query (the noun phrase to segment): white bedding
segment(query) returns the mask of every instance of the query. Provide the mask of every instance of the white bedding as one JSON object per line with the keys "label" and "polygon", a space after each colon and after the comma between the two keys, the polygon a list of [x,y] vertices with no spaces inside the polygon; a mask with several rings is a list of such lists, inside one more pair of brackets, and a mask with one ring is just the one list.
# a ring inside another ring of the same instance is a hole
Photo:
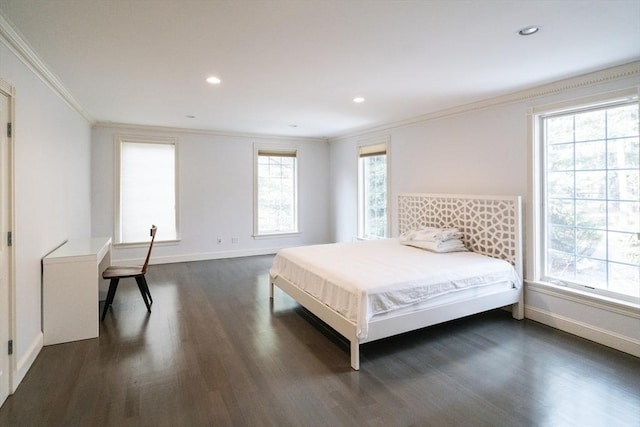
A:
{"label": "white bedding", "polygon": [[473,287],[487,286],[506,282],[517,288],[521,285],[513,265],[504,261],[469,252],[436,253],[400,244],[397,239],[380,240],[308,246],[283,249],[276,254],[270,273],[273,278],[280,276],[312,295],[357,325],[358,338],[363,339],[367,337],[369,320],[374,316],[418,304],[440,295],[450,294]]}

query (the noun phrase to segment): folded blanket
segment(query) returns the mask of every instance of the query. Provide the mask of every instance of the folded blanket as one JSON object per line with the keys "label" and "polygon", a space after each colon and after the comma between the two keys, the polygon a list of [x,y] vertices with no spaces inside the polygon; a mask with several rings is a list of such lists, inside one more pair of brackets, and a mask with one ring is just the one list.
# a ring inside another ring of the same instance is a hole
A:
{"label": "folded blanket", "polygon": [[448,252],[457,252],[468,251],[464,245],[460,240],[456,239],[450,239],[445,241],[426,241],[422,240],[400,241],[401,244],[415,247],[428,250],[434,252],[439,252],[443,253]]}
{"label": "folded blanket", "polygon": [[445,252],[468,251],[461,240],[462,234],[459,230],[454,228],[442,229],[430,227],[423,227],[417,230],[412,230],[402,234],[398,240],[401,244],[415,247],[435,252]]}

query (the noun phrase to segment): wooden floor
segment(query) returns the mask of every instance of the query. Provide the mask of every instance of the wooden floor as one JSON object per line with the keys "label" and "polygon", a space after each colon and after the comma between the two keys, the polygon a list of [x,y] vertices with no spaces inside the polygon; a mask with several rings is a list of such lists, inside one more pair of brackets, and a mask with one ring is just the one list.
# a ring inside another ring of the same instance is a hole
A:
{"label": "wooden floor", "polygon": [[0,409],[0,426],[228,426],[581,426],[640,426],[640,359],[603,347],[530,321],[514,321],[508,313],[499,310],[361,346],[361,371],[351,371],[347,345],[277,288],[273,305],[268,299],[268,271],[272,256],[176,264],[149,267],[148,280],[154,300],[153,313],[148,315],[135,283],[123,281],[97,339],[45,347],[18,389]]}

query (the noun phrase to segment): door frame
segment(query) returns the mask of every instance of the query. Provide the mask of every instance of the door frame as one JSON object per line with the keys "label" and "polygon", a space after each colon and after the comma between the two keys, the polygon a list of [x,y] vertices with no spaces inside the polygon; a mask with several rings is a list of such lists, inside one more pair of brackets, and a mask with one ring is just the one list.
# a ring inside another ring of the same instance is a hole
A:
{"label": "door frame", "polygon": [[[7,224],[10,232],[14,233],[15,229],[15,152],[14,148],[15,134],[15,88],[9,83],[0,77],[0,92],[7,96],[9,105],[8,112],[8,120],[12,125],[11,136],[6,138],[7,144],[4,155],[0,155],[0,158],[3,163],[0,167],[7,168],[7,172],[8,182],[6,188],[7,194],[5,200],[0,200],[0,207],[8,217]],[[15,300],[15,242],[11,246],[7,246],[7,265],[8,269],[7,280],[8,299],[7,303],[8,315],[8,339],[13,341],[13,351],[10,356],[4,343],[0,343],[0,349],[9,359],[9,369],[8,373],[9,389],[9,396],[15,392],[14,382],[17,364],[16,359],[17,345],[16,341]],[[4,202],[9,206],[3,206]],[[0,236],[3,239],[8,236]],[[1,310],[6,307],[0,307]],[[3,128],[1,131],[6,132]],[[14,241],[15,234],[12,239]]]}

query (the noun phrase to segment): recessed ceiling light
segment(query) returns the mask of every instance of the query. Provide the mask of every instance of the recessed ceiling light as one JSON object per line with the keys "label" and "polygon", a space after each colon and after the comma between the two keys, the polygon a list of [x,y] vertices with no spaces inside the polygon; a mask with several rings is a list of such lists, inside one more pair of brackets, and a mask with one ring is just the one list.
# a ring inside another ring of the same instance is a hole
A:
{"label": "recessed ceiling light", "polygon": [[518,31],[518,34],[522,36],[526,36],[531,35],[537,33],[540,29],[540,27],[538,26],[528,26],[523,28]]}
{"label": "recessed ceiling light", "polygon": [[355,97],[353,100],[354,103],[363,103],[365,100],[365,98],[361,97]]}
{"label": "recessed ceiling light", "polygon": [[221,81],[218,77],[212,76],[208,77],[205,81],[211,84],[217,84],[221,83]]}

